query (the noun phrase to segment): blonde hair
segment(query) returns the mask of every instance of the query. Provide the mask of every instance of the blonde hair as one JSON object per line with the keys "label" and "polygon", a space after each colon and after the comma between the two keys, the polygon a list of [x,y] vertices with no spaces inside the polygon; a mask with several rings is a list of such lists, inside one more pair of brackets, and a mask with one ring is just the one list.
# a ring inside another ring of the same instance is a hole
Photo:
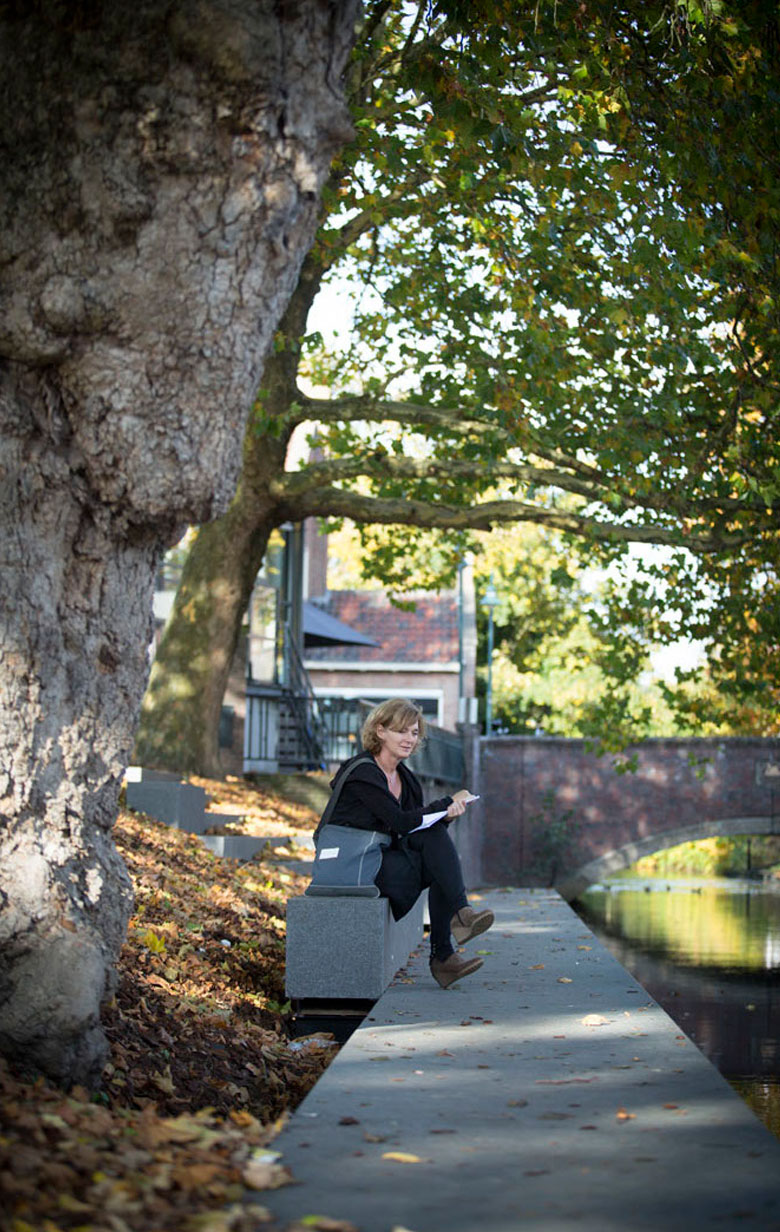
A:
{"label": "blonde hair", "polygon": [[382,703],[371,711],[364,722],[361,731],[361,742],[364,750],[374,755],[380,752],[382,744],[376,730],[381,726],[394,731],[401,731],[417,722],[419,726],[419,737],[418,748],[422,745],[426,732],[426,725],[421,709],[410,701],[402,698],[393,698]]}

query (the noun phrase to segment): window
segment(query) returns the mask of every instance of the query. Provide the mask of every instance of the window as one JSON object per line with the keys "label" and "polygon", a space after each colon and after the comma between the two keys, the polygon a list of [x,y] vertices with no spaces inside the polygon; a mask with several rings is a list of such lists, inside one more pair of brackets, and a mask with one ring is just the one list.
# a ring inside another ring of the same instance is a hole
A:
{"label": "window", "polygon": [[271,534],[261,570],[258,574],[249,605],[248,661],[247,665],[248,675],[251,680],[266,683],[274,683],[278,678],[278,670],[280,639],[280,603],[283,573],[284,538],[277,529]]}

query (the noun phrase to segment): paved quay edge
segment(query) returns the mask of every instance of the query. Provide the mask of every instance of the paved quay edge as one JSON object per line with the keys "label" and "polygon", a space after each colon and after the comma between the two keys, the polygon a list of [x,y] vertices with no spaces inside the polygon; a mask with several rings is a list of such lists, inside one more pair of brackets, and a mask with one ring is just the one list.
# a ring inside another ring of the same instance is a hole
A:
{"label": "paved quay edge", "polygon": [[346,1221],[365,1232],[508,1232],[515,1230],[609,1232],[613,1229],[757,1229],[780,1232],[780,1145],[693,1043],[597,939],[566,902],[551,890],[503,889],[470,896],[497,913],[494,928],[465,948],[484,955],[483,969],[444,992],[432,981],[427,966],[427,945],[416,952],[301,1105],[274,1144],[297,1183],[254,1197],[284,1224],[314,1213]]}

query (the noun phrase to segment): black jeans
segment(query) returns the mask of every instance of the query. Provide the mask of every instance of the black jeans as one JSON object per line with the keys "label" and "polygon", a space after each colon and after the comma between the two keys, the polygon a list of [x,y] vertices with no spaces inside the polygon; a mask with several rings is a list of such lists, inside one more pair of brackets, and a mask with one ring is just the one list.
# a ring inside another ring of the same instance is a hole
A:
{"label": "black jeans", "polygon": [[[420,872],[420,890],[429,887],[430,942],[432,958],[446,959],[453,951],[450,929],[450,921],[455,912],[468,904],[459,857],[445,825],[438,822],[425,829],[405,836],[404,843],[419,858]],[[382,893],[392,898],[390,885],[383,885],[382,869],[375,881]]]}

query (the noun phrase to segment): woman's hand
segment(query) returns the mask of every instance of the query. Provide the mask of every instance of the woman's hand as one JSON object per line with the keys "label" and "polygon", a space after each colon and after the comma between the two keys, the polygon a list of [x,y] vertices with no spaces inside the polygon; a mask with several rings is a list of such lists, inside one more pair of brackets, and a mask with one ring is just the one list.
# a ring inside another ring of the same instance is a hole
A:
{"label": "woman's hand", "polygon": [[471,792],[466,789],[462,789],[453,794],[453,803],[448,807],[446,816],[449,818],[454,818],[463,814],[466,808],[466,804],[474,798]]}

